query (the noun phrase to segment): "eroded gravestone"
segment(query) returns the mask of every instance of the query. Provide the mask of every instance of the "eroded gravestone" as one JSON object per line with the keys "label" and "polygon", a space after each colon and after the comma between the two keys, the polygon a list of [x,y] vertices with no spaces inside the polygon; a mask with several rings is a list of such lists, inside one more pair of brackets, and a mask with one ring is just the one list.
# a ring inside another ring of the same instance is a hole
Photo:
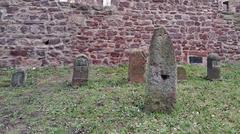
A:
{"label": "eroded gravestone", "polygon": [[184,81],[186,81],[188,78],[186,70],[183,66],[179,65],[177,67],[177,79],[179,82]]}
{"label": "eroded gravestone", "polygon": [[23,70],[20,69],[18,70],[12,74],[11,85],[13,87],[20,87],[24,85],[26,80],[26,72]]}
{"label": "eroded gravestone", "polygon": [[134,49],[136,50],[132,50],[129,54],[129,64],[128,79],[130,83],[144,83],[145,81],[146,62],[146,56],[142,50]]}
{"label": "eroded gravestone", "polygon": [[73,73],[72,84],[74,86],[81,86],[87,83],[88,79],[89,69],[89,61],[87,56],[86,55],[82,55],[78,57],[77,57],[74,63]]}
{"label": "eroded gravestone", "polygon": [[148,112],[167,112],[167,113],[172,111],[175,105],[176,101],[176,89],[177,79],[176,64],[174,50],[171,39],[164,28],[159,28],[154,31],[154,32],[149,50],[149,55],[147,81],[146,94],[145,107],[145,111]]}
{"label": "eroded gravestone", "polygon": [[211,53],[211,55],[210,53],[207,59],[207,79],[212,80],[219,80],[221,77],[220,72],[221,74],[220,63],[220,57],[219,55],[215,53]]}
{"label": "eroded gravestone", "polygon": [[0,68],[0,76],[4,75],[4,71]]}

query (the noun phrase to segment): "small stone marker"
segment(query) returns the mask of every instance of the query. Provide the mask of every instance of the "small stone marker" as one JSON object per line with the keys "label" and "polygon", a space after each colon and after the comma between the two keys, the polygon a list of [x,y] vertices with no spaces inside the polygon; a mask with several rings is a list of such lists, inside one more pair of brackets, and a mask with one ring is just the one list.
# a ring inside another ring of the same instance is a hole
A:
{"label": "small stone marker", "polygon": [[179,82],[184,81],[186,81],[188,79],[186,70],[183,66],[179,65],[178,67],[177,65],[177,78]]}
{"label": "small stone marker", "polygon": [[134,49],[136,50],[132,50],[129,55],[129,66],[128,77],[130,78],[128,78],[130,83],[144,83],[145,81],[146,62],[146,56],[142,50],[138,50]]}
{"label": "small stone marker", "polygon": [[26,72],[23,70],[20,69],[18,70],[14,73],[13,73],[11,81],[11,86],[14,87],[19,87],[23,86],[26,80]]}
{"label": "small stone marker", "polygon": [[154,31],[154,32],[149,50],[149,61],[148,66],[147,85],[146,90],[145,111],[148,112],[171,112],[173,109],[175,105],[176,101],[176,93],[177,75],[176,64],[174,50],[171,39],[164,28],[159,28]]}
{"label": "small stone marker", "polygon": [[220,66],[220,59],[219,55],[215,53],[211,53],[211,55],[210,53],[207,59],[207,79],[212,80],[219,80],[221,78],[220,73],[221,73]]}
{"label": "small stone marker", "polygon": [[0,76],[4,75],[4,73],[1,69],[0,67]]}
{"label": "small stone marker", "polygon": [[72,83],[73,86],[80,86],[86,84],[86,83],[88,80],[89,67],[89,63],[88,59],[86,55],[82,55],[78,57],[77,57],[74,64],[73,74]]}

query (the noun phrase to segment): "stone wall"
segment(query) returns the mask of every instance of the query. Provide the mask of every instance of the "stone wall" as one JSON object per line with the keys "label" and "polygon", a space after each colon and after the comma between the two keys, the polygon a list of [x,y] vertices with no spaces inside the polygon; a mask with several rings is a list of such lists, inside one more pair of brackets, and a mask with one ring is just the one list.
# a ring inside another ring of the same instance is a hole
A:
{"label": "stone wall", "polygon": [[209,52],[218,52],[224,60],[239,60],[240,56],[240,33],[236,29],[235,24],[233,19],[226,19],[222,14],[218,12],[218,3],[214,3],[209,0],[114,0],[111,7],[103,7],[100,0],[91,5],[88,0],[83,0],[79,3],[60,3],[53,0],[1,0],[0,5],[0,66],[33,66],[58,65],[71,64],[76,56],[82,53],[87,54],[91,59],[91,63],[98,64],[112,65],[124,63],[128,61],[128,51],[135,48],[141,48],[147,51],[151,38],[153,30],[155,26],[162,26],[166,28],[173,40],[178,62],[189,63],[188,56],[194,56],[207,57]]}
{"label": "stone wall", "polygon": [[0,36],[0,66],[42,66],[50,64],[53,65],[57,65],[72,62],[68,58],[72,56],[70,47],[71,31],[71,26],[67,25],[68,18],[70,9],[62,8],[53,0],[0,0],[0,27],[1,31]]}

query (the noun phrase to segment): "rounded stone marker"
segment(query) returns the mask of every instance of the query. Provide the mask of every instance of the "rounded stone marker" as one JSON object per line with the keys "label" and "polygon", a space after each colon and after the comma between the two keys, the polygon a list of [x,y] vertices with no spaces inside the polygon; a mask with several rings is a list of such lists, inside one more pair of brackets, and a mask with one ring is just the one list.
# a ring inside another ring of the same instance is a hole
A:
{"label": "rounded stone marker", "polygon": [[149,59],[148,68],[147,81],[145,105],[145,111],[149,113],[150,112],[164,112],[168,113],[172,111],[174,108],[176,101],[176,92],[177,76],[176,63],[173,45],[171,40],[169,36],[164,28],[159,28],[154,31],[154,32],[149,50]]}
{"label": "rounded stone marker", "polygon": [[80,56],[76,58],[74,65],[73,73],[72,84],[74,86],[81,86],[87,83],[88,79],[89,69],[89,61],[87,56],[85,55],[80,55]]}
{"label": "rounded stone marker", "polygon": [[210,53],[207,59],[207,79],[210,80],[219,80],[221,77],[220,73],[221,73],[220,65],[220,61],[221,59],[219,55],[215,53],[211,53],[211,55]]}
{"label": "rounded stone marker", "polygon": [[14,87],[19,87],[23,86],[26,80],[26,72],[24,70],[20,69],[19,69],[14,73],[13,74],[11,80],[11,86]]}
{"label": "rounded stone marker", "polygon": [[144,83],[145,81],[146,61],[146,56],[142,50],[134,49],[136,50],[132,50],[129,55],[129,65],[128,78],[130,83]]}
{"label": "rounded stone marker", "polygon": [[186,81],[188,78],[186,70],[183,66],[179,65],[177,67],[177,78],[179,82],[184,81]]}

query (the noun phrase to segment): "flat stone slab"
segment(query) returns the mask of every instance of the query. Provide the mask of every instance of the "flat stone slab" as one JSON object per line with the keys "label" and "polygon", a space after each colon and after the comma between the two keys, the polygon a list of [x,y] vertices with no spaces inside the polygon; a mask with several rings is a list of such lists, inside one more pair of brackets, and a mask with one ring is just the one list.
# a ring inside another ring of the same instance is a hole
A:
{"label": "flat stone slab", "polygon": [[87,83],[88,79],[89,69],[89,61],[87,56],[86,55],[82,55],[78,57],[77,57],[74,63],[73,71],[72,84],[74,86],[81,86]]}
{"label": "flat stone slab", "polygon": [[177,76],[178,82],[185,81],[188,79],[187,73],[185,68],[183,66],[179,65],[177,67]]}
{"label": "flat stone slab", "polygon": [[146,56],[142,50],[134,49],[136,50],[132,50],[129,54],[129,64],[128,79],[130,83],[144,83],[145,81],[146,64],[147,60],[146,61]]}
{"label": "flat stone slab", "polygon": [[14,87],[20,87],[24,85],[26,80],[26,72],[23,70],[20,69],[18,70],[14,73],[12,75],[11,82],[11,86]]}
{"label": "flat stone slab", "polygon": [[207,79],[210,80],[220,80],[221,78],[221,70],[220,63],[220,59],[219,55],[215,53],[211,53],[211,55],[210,53],[207,59]]}

